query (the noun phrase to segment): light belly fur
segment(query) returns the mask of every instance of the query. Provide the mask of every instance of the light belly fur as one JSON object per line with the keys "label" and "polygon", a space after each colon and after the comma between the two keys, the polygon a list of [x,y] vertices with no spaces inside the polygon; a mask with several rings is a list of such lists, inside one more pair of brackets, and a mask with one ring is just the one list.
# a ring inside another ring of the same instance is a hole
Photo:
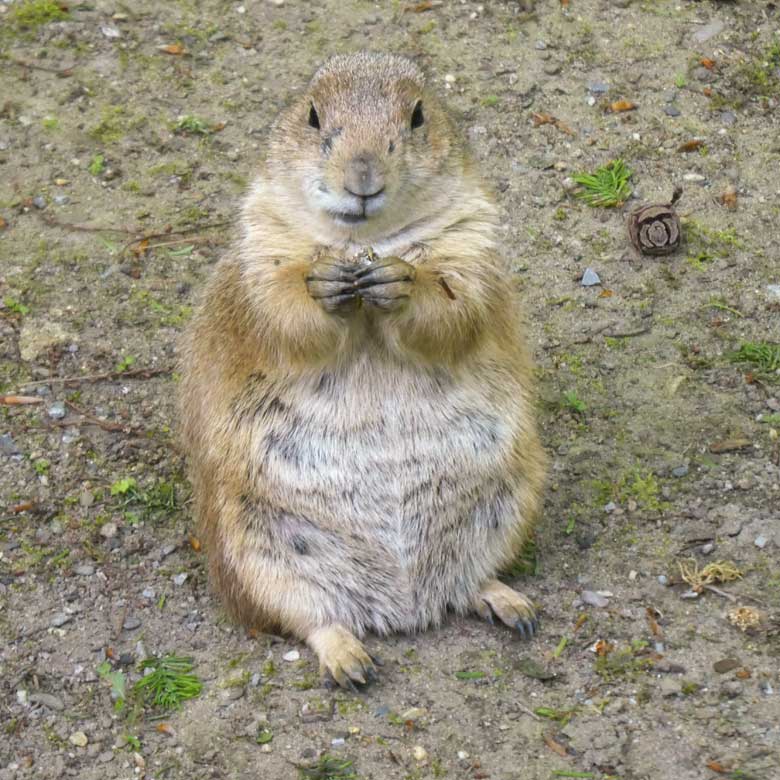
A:
{"label": "light belly fur", "polygon": [[512,476],[508,463],[521,430],[484,399],[475,398],[473,385],[467,395],[450,376],[423,373],[418,369],[379,370],[368,355],[340,371],[314,373],[291,381],[264,379],[242,400],[243,422],[252,426],[248,471],[252,490],[245,511],[248,531],[265,537],[258,546],[261,555],[279,555],[322,601],[325,614],[359,633],[418,630],[441,621],[448,609],[466,610],[482,584],[493,576],[506,553],[520,518],[521,475]]}

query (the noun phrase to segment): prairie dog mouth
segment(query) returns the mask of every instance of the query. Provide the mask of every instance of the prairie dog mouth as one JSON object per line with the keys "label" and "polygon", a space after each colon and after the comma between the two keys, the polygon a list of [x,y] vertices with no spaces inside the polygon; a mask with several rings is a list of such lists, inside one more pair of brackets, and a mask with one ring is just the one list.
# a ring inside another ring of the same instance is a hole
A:
{"label": "prairie dog mouth", "polygon": [[369,217],[364,213],[336,212],[329,212],[329,214],[335,221],[347,224],[359,224],[366,221]]}

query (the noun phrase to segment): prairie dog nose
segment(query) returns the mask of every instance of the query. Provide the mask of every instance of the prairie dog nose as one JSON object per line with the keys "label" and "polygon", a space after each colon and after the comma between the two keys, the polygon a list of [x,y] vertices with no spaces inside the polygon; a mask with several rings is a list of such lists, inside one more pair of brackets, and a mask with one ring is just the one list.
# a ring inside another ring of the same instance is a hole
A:
{"label": "prairie dog nose", "polygon": [[369,154],[361,154],[350,159],[346,165],[344,176],[344,186],[347,191],[356,196],[367,198],[377,195],[384,189],[384,174],[376,157]]}

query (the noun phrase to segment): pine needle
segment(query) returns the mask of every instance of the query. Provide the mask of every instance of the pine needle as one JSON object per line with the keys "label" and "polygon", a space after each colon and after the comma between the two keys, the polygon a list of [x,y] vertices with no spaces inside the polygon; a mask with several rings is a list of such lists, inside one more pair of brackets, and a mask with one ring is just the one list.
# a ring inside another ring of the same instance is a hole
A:
{"label": "pine needle", "polygon": [[573,180],[583,188],[575,194],[590,206],[599,207],[612,207],[621,205],[630,196],[631,192],[628,182],[633,173],[622,160],[617,159],[597,169],[592,173],[580,173],[573,176]]}
{"label": "pine needle", "polygon": [[151,668],[151,672],[134,684],[134,692],[139,694],[150,704],[164,710],[178,709],[182,701],[198,696],[202,690],[202,682],[191,671],[193,667],[191,658],[168,655],[160,658],[152,657],[142,661],[139,667],[142,672]]}

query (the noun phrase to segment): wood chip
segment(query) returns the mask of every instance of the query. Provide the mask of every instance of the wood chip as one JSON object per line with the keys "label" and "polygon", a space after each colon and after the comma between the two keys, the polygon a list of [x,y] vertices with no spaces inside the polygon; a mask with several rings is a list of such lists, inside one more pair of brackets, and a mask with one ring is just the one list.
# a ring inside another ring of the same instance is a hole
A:
{"label": "wood chip", "polygon": [[43,399],[39,397],[12,395],[4,395],[0,397],[0,404],[7,405],[30,405],[43,403]]}
{"label": "wood chip", "polygon": [[751,440],[744,438],[734,438],[712,443],[709,448],[711,453],[716,454],[741,450],[751,446]]}

